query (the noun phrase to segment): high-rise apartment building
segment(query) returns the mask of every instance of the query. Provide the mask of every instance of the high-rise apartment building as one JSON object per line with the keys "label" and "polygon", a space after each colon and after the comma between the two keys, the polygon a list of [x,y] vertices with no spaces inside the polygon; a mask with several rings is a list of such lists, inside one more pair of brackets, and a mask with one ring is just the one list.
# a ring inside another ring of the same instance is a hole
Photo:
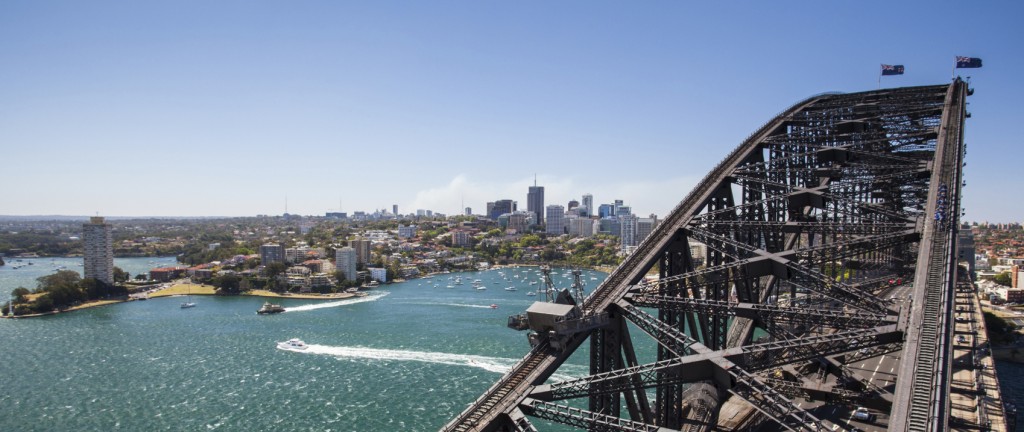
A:
{"label": "high-rise apartment building", "polygon": [[544,222],[544,187],[536,185],[536,179],[535,181],[535,185],[530,187],[529,186],[527,201],[527,211],[534,213],[534,219],[538,225],[543,224]]}
{"label": "high-rise apartment building", "polygon": [[638,219],[635,215],[629,214],[625,214],[618,216],[620,227],[620,244],[622,249],[626,250],[631,247],[635,247],[638,243],[637,238],[637,225]]}
{"label": "high-rise apartment building", "polygon": [[365,264],[368,263],[371,257],[370,252],[371,241],[363,238],[356,238],[349,241],[349,246],[355,250],[357,263]]}
{"label": "high-rise apartment building", "polygon": [[497,220],[499,216],[510,213],[514,212],[516,209],[515,201],[507,199],[499,200],[494,202],[492,207],[489,212],[488,217],[493,220]]}
{"label": "high-rise apartment building", "polygon": [[265,244],[260,246],[259,254],[260,252],[261,265],[267,265],[276,262],[285,262],[285,250],[283,246],[279,244]]}
{"label": "high-rise apartment building", "polygon": [[396,204],[394,204],[392,209],[393,211],[392,213],[397,217],[399,216],[398,209],[398,205]]}
{"label": "high-rise apartment building", "polygon": [[111,225],[105,223],[105,217],[90,217],[90,222],[83,225],[84,259],[84,278],[94,278],[108,284],[113,284],[113,242]]}
{"label": "high-rise apartment building", "polygon": [[569,218],[569,234],[573,236],[588,237],[593,235],[593,222],[588,218],[577,218]]}
{"label": "high-rise apartment building", "polygon": [[637,220],[636,235],[637,246],[644,241],[653,231],[658,224],[658,220],[656,214],[651,214],[649,218],[641,218]]}
{"label": "high-rise apartment building", "polygon": [[581,216],[588,217],[593,215],[595,210],[593,197],[590,193],[582,195],[582,204],[586,209],[586,214],[581,214]]}
{"label": "high-rise apartment building", "polygon": [[347,280],[352,281],[356,281],[357,271],[357,261],[356,250],[351,247],[342,247],[336,251],[336,269],[343,272]]}
{"label": "high-rise apartment building", "polygon": [[547,222],[546,227],[546,233],[550,235],[562,235],[565,231],[565,209],[560,205],[548,205],[546,208],[546,218]]}

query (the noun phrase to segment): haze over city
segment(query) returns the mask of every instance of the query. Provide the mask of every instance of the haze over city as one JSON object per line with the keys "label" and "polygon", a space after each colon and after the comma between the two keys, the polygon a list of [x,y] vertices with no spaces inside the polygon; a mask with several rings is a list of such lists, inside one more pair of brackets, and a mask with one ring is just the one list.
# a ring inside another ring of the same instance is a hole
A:
{"label": "haze over city", "polygon": [[0,169],[5,175],[0,215],[225,216],[285,213],[319,215],[329,211],[370,211],[398,205],[402,214],[424,209],[456,215],[465,206],[483,214],[485,202],[508,198],[523,204],[533,179],[546,188],[546,204],[563,204],[590,192],[599,204],[622,198],[638,214],[665,214],[724,156],[772,115],[811,95],[828,91],[854,92],[877,88],[880,63],[906,65],[905,75],[881,78],[882,88],[949,82],[955,55],[984,58],[985,68],[965,71],[977,93],[970,98],[964,220],[1016,221],[1024,211],[1024,203],[1006,197],[1023,186],[1012,161],[1020,139],[1011,131],[1022,115],[1021,4],[1013,2],[986,3],[982,8],[960,2],[777,4],[656,3],[632,7],[609,2],[495,3],[176,2],[164,4],[108,2],[5,2],[0,8],[0,150]]}

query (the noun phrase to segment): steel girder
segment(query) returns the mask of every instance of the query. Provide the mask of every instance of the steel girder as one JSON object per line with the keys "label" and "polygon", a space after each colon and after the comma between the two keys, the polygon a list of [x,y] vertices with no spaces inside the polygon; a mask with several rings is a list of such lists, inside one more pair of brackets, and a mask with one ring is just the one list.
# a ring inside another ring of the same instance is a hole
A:
{"label": "steel girder", "polygon": [[[949,157],[936,161],[936,151],[944,145],[962,149],[962,141],[948,143],[949,112],[963,109],[963,99],[950,104],[948,94],[964,91],[964,83],[813,96],[768,121],[723,160],[681,201],[645,241],[585,300],[586,313],[606,313],[613,317],[610,325],[574,336],[567,353],[545,347],[535,350],[443,430],[494,430],[522,428],[502,424],[494,411],[523,413],[589,430],[717,429],[715,416],[702,415],[696,423],[687,417],[688,406],[703,410],[730,397],[740,399],[785,430],[813,430],[843,426],[800,409],[794,401],[814,389],[800,385],[800,376],[777,379],[781,367],[791,375],[824,363],[839,381],[825,385],[831,398],[849,400],[886,393],[869,380],[857,379],[844,365],[883,353],[902,354],[921,339],[906,340],[906,311],[879,297],[897,279],[915,280],[948,262],[940,257],[949,251],[949,242],[921,256],[920,245],[950,238],[929,234],[938,178],[958,195],[959,183],[951,179]],[[588,337],[590,341],[591,375],[562,382],[542,381]],[[650,335],[650,342],[632,340],[631,327]],[[715,389],[713,397],[694,398],[695,388]],[[657,358],[653,363],[638,364],[639,353]],[[630,419],[621,418],[619,402],[625,400]],[[589,410],[579,409],[581,397],[590,401]],[[654,281],[643,280],[653,269],[658,276]],[[648,389],[654,389],[655,400],[647,402]],[[931,374],[944,373],[938,363]]]}

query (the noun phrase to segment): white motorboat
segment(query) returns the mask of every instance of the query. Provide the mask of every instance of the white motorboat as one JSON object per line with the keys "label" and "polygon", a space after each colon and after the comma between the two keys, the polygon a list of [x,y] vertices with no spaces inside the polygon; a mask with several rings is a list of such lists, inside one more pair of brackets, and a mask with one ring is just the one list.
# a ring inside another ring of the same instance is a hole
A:
{"label": "white motorboat", "polygon": [[289,340],[282,342],[278,342],[277,346],[279,349],[300,351],[308,348],[308,345],[301,340],[297,338],[293,338]]}

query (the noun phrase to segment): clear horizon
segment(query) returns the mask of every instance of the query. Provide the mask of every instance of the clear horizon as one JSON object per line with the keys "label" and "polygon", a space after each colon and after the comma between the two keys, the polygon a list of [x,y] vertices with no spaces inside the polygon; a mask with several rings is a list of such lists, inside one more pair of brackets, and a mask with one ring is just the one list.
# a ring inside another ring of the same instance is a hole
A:
{"label": "clear horizon", "polygon": [[562,204],[590,192],[598,204],[621,198],[636,214],[665,216],[713,166],[761,124],[799,100],[826,91],[858,92],[877,88],[880,63],[905,65],[905,75],[882,77],[883,88],[949,83],[956,54],[983,58],[984,68],[956,70],[974,86],[965,136],[968,146],[964,221],[1015,221],[1024,216],[1024,202],[1009,198],[1024,182],[1015,173],[1012,155],[1019,145],[1012,125],[1023,116],[1023,31],[1016,21],[1024,6],[1011,2],[993,4],[864,2],[853,4],[647,4],[626,6],[611,2],[484,4],[457,1],[443,4],[310,2],[296,5],[271,2],[223,3],[187,1],[164,4],[53,2],[8,2],[0,5],[0,87],[0,171],[5,173],[0,215],[104,215],[132,217],[178,217],[279,215],[286,212],[305,215],[387,209],[397,203],[401,214],[424,208],[451,215],[467,206],[480,215],[487,200],[516,199],[523,208],[535,174],[549,204]]}

